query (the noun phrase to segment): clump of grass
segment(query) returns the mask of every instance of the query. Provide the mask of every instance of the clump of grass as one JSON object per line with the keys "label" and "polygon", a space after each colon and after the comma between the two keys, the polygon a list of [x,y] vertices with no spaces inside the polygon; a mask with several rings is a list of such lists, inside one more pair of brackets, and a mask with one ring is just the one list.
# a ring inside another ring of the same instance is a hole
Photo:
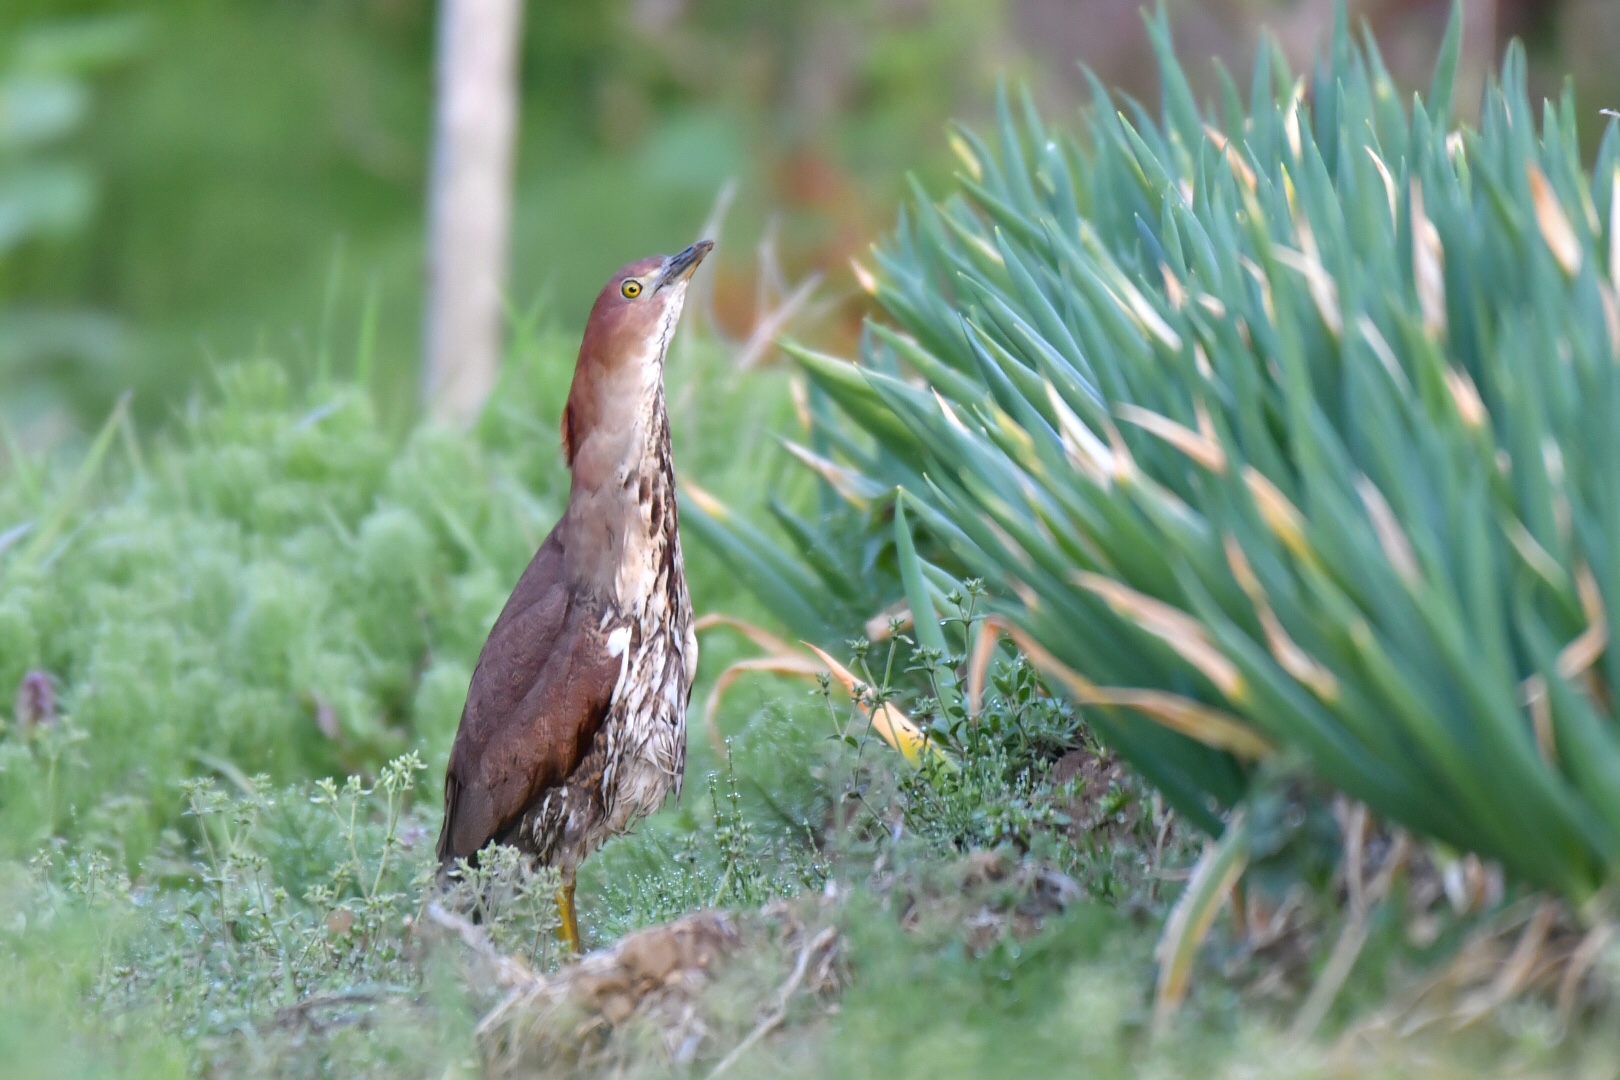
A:
{"label": "clump of grass", "polygon": [[[965,170],[942,199],[918,190],[868,280],[890,323],[871,322],[856,364],[798,349],[809,382],[839,407],[814,414],[827,496],[867,509],[894,487],[934,540],[920,578],[982,574],[1011,635],[1180,815],[1215,836],[1265,775],[1257,761],[1303,761],[1322,782],[1420,834],[1502,864],[1514,879],[1582,905],[1611,891],[1620,839],[1620,743],[1609,685],[1620,677],[1607,619],[1620,594],[1612,563],[1614,444],[1606,438],[1620,388],[1612,374],[1620,351],[1620,126],[1609,122],[1592,169],[1581,164],[1574,93],[1536,109],[1526,88],[1524,48],[1511,46],[1474,129],[1456,124],[1453,98],[1462,30],[1459,4],[1428,95],[1403,108],[1371,37],[1358,42],[1342,16],[1326,55],[1298,82],[1274,47],[1261,49],[1247,104],[1227,79],[1219,105],[1197,103],[1173,50],[1167,16],[1149,19],[1164,86],[1160,110],[1117,109],[1103,87],[1081,138],[1048,129],[1032,105],[1001,98],[992,140],[959,129],[954,140]],[[723,516],[710,521],[741,567],[769,567],[761,592],[789,618],[815,583],[810,560]]]}

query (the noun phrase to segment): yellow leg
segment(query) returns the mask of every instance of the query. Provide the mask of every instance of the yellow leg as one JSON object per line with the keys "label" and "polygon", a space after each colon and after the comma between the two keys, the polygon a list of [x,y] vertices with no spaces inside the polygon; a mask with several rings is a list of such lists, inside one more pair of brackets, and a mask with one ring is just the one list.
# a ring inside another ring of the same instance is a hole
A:
{"label": "yellow leg", "polygon": [[568,873],[556,894],[556,899],[560,920],[558,935],[568,953],[577,955],[582,951],[574,899],[575,893],[575,882],[573,873]]}

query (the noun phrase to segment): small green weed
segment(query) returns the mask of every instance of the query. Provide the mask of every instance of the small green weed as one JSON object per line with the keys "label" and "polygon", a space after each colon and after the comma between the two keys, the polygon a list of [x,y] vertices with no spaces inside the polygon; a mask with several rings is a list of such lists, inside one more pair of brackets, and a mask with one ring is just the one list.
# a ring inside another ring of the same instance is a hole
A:
{"label": "small green weed", "polygon": [[[728,754],[723,770],[706,776],[708,813],[704,818],[684,809],[653,820],[632,835],[614,840],[580,871],[589,900],[587,933],[604,943],[642,926],[667,921],[693,910],[708,907],[757,908],[771,900],[821,888],[830,870],[817,848],[818,832],[808,822],[770,813],[773,803],[748,798],[733,755]],[[739,755],[753,760],[760,752],[759,744],[775,742],[773,728],[791,721],[774,709],[761,717],[757,726],[739,736]]]}
{"label": "small green weed", "polygon": [[[1005,846],[1053,858],[1071,872],[1089,864],[1085,856],[1098,854],[1093,838],[1082,834],[1071,811],[1084,810],[1087,828],[1108,819],[1143,821],[1163,815],[1126,812],[1147,797],[1141,788],[1124,778],[1095,788],[1079,772],[1060,778],[1055,767],[1068,754],[1089,761],[1103,756],[1074,707],[1050,693],[1023,656],[1001,657],[989,665],[983,699],[974,711],[959,678],[967,663],[966,654],[923,646],[895,625],[880,649],[865,639],[849,642],[854,667],[866,682],[865,700],[843,711],[832,701],[829,682],[822,680],[820,694],[835,740],[850,748],[844,792],[893,832],[902,827],[944,854]],[[872,755],[870,724],[863,713],[889,701],[904,709],[946,755],[924,755],[921,768],[895,770],[886,749]],[[967,645],[982,629],[982,584],[971,579],[945,595],[940,637]],[[878,802],[890,785],[897,820]]]}
{"label": "small green weed", "polygon": [[372,784],[355,777],[274,791],[263,777],[239,778],[231,790],[208,778],[184,781],[184,836],[171,832],[157,861],[169,876],[165,884],[133,883],[118,864],[98,850],[36,857],[15,898],[30,920],[83,921],[96,929],[93,970],[84,987],[84,1004],[98,1016],[141,1016],[192,1044],[213,1067],[233,1074],[296,1058],[310,1034],[381,1023],[417,1008],[424,994],[440,994],[432,978],[432,952],[419,932],[422,908],[430,900],[477,915],[495,947],[545,967],[555,962],[555,872],[535,870],[514,850],[497,848],[448,892],[438,890],[429,825],[409,803],[424,764],[414,752],[386,764]]}

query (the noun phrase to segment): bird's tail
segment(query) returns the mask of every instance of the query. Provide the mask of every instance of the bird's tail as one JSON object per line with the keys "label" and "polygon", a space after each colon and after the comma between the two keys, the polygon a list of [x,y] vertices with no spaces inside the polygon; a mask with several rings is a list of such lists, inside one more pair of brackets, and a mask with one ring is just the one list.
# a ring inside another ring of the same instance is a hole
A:
{"label": "bird's tail", "polygon": [[453,773],[447,770],[444,793],[444,816],[436,846],[436,855],[440,865],[438,880],[441,887],[447,884],[455,872],[455,860],[451,848],[451,839],[453,835],[456,811],[460,801],[459,796],[460,785]]}

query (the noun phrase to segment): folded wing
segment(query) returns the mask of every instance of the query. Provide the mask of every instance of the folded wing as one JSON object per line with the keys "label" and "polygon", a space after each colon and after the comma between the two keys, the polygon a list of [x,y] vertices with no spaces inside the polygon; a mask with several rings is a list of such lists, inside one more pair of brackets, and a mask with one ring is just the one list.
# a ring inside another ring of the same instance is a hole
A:
{"label": "folded wing", "polygon": [[502,840],[549,790],[564,784],[588,751],[609,707],[622,662],[608,653],[600,623],[601,607],[569,588],[563,573],[565,538],[560,524],[531,561],[493,628],[477,663],[449,762],[445,788],[445,815],[437,850],[441,864],[473,855],[491,840]]}

